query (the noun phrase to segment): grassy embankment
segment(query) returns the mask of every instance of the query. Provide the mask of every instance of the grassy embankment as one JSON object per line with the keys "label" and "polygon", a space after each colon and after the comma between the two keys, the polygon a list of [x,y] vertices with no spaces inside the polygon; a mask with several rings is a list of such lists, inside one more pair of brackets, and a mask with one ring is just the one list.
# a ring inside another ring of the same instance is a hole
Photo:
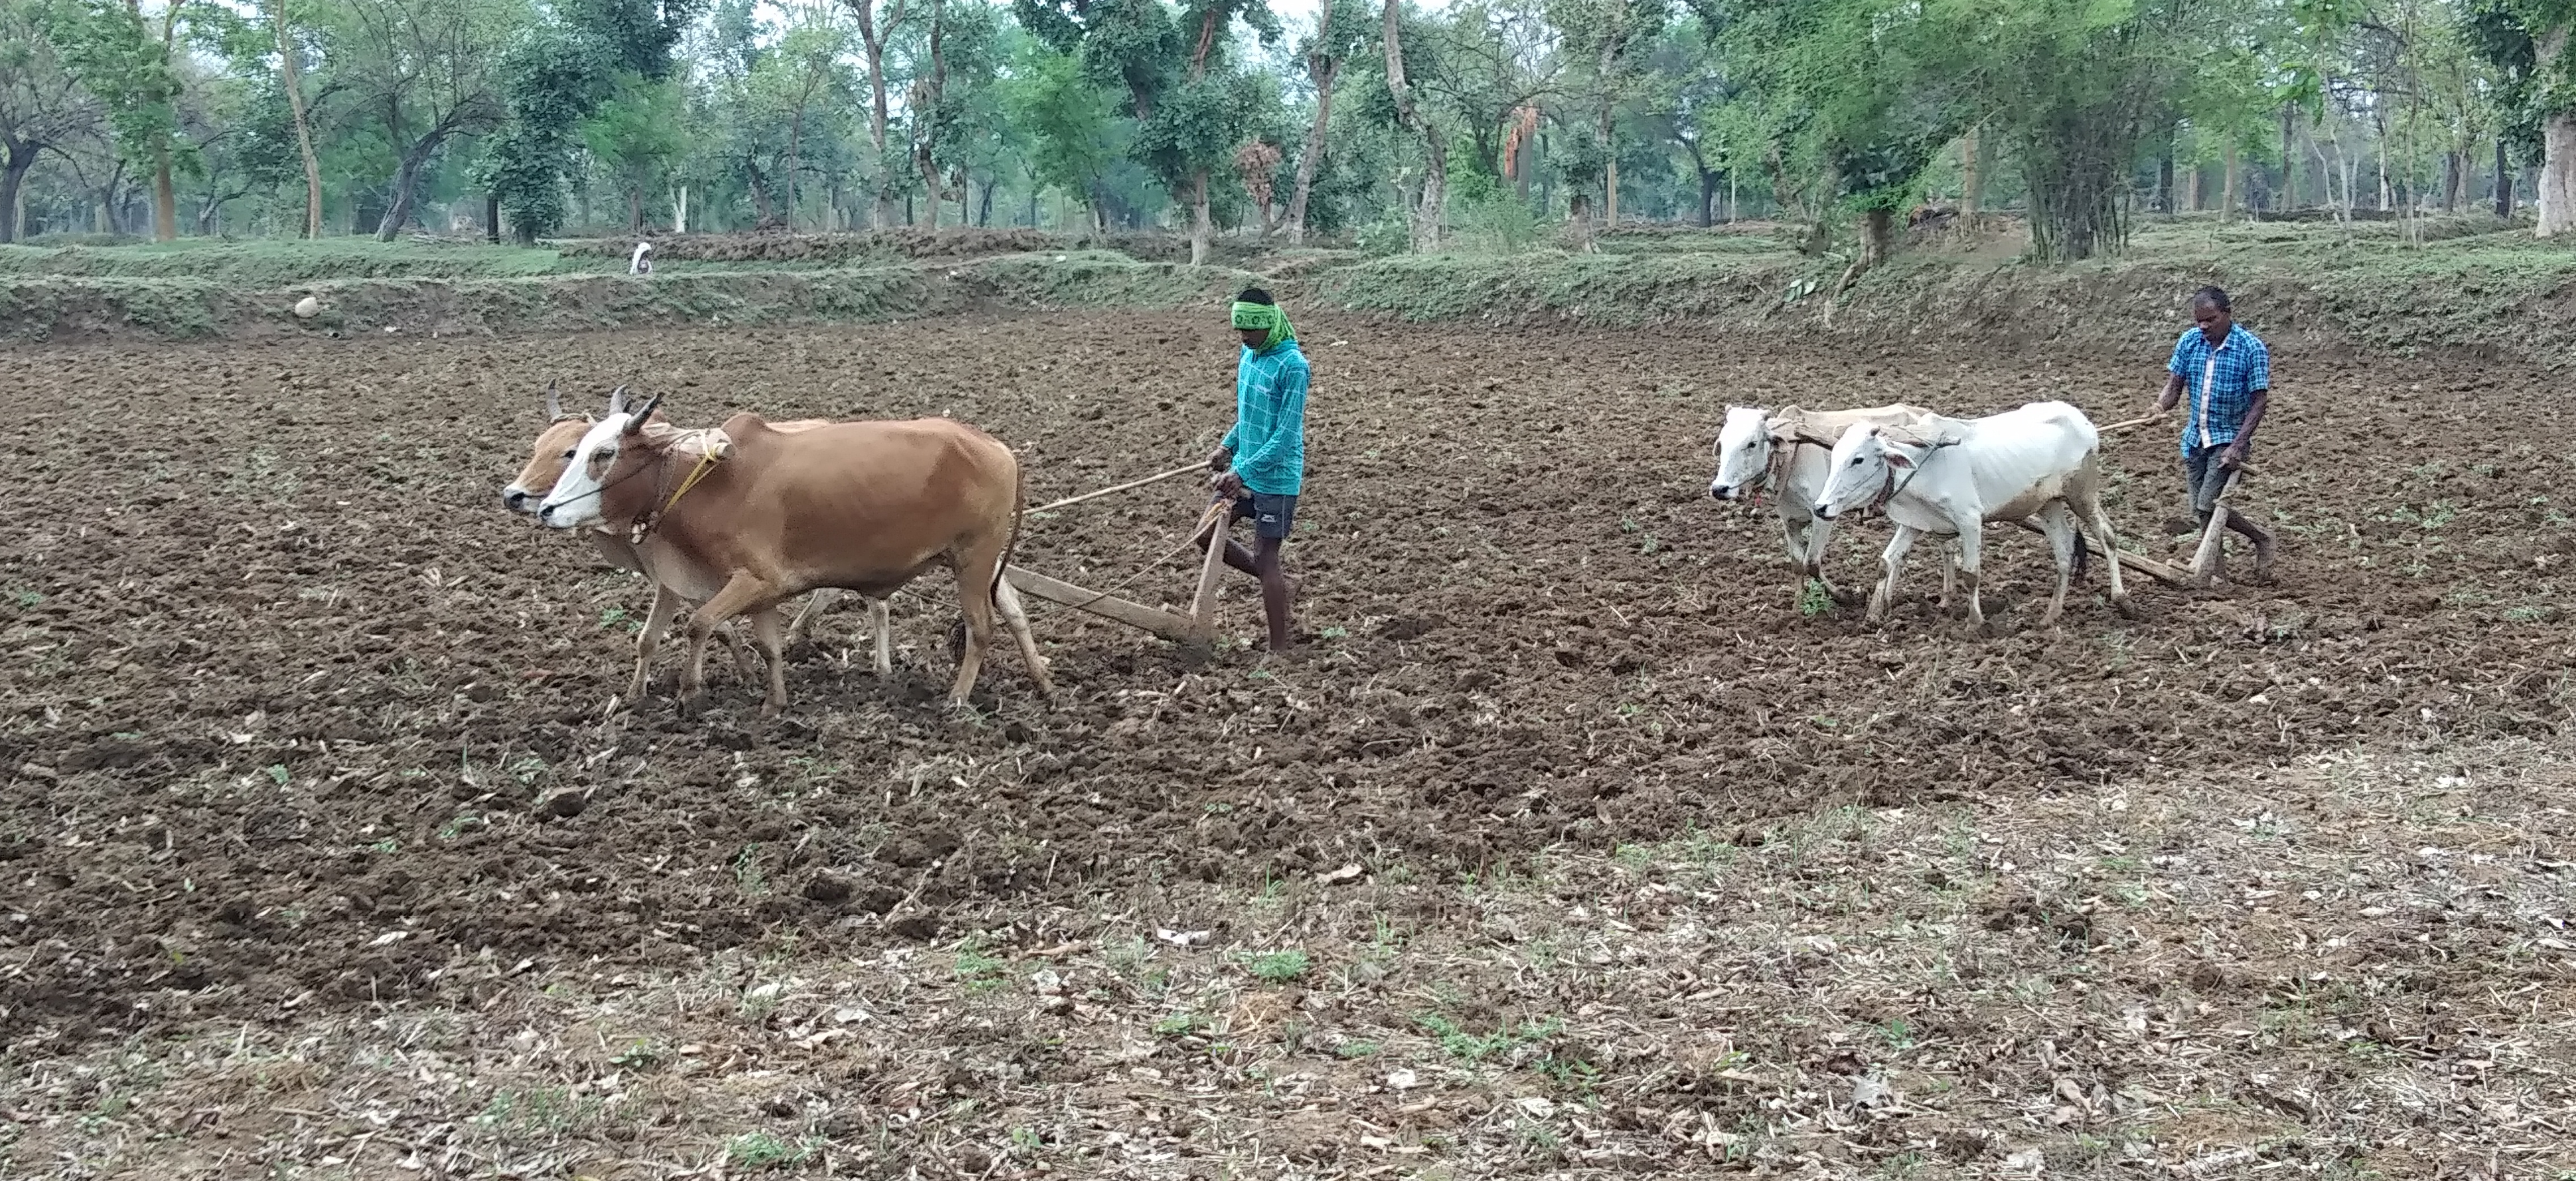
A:
{"label": "grassy embankment", "polygon": [[[2554,368],[2576,357],[2576,251],[2482,219],[2420,222],[2423,241],[2409,244],[2396,223],[2227,223],[2196,217],[2143,224],[2123,257],[2062,266],[2024,262],[2015,230],[1933,233],[1835,296],[1847,259],[1798,254],[1787,229],[1641,230],[1607,237],[1599,254],[1500,247],[1468,237],[1453,254],[1369,258],[1355,252],[1227,244],[1216,267],[1186,267],[1176,241],[1148,235],[1080,242],[1030,230],[669,239],[649,280],[625,275],[626,240],[575,241],[538,249],[424,241],[212,242],[100,247],[0,247],[0,339],[70,341],[134,335],[164,338],[370,332],[566,332],[635,325],[875,320],[995,307],[1170,306],[1213,300],[1255,276],[1308,305],[1426,320],[1686,327],[1701,331],[1827,330],[1864,340],[1963,338],[1991,345],[2052,340],[2136,348],[2170,335],[2180,295],[2207,281],[2227,285],[2266,333],[2395,349],[2470,348]],[[308,322],[288,310],[309,293],[323,310]]]}

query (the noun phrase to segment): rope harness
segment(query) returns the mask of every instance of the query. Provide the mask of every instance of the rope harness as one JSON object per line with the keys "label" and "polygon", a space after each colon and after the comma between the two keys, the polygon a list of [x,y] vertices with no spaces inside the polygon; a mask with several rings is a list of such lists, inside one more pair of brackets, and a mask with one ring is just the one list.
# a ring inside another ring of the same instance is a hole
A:
{"label": "rope harness", "polygon": [[[710,447],[701,452],[698,461],[676,489],[656,508],[638,519],[629,529],[629,543],[640,545],[653,531],[679,501],[712,471],[720,459],[717,448]],[[657,459],[655,465],[656,471],[667,471],[667,451],[663,457]]]}
{"label": "rope harness", "polygon": [[1766,460],[1763,479],[1756,487],[1750,499],[1757,507],[1765,494],[1777,499],[1783,495],[1790,467],[1797,448],[1808,444],[1794,437],[1787,440],[1771,439],[1769,445],[1770,454]]}
{"label": "rope harness", "polygon": [[1867,512],[1876,513],[1920,476],[1930,460],[1938,451],[1957,444],[1960,440],[1944,439],[1931,443],[1921,460],[1914,462],[1903,482],[1898,482],[1896,466],[1888,464],[1886,479],[1882,489],[1867,507]]}

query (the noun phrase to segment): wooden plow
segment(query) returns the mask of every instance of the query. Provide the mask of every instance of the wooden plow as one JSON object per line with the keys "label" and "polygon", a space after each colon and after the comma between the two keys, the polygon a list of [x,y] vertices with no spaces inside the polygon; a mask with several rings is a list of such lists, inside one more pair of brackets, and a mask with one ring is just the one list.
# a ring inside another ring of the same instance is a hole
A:
{"label": "wooden plow", "polygon": [[[1231,504],[1222,500],[1211,505],[1180,544],[1109,590],[1096,591],[1016,565],[1006,568],[1004,575],[1010,586],[1024,595],[1124,623],[1179,643],[1212,644],[1216,636],[1215,606],[1224,550],[1224,527],[1229,523]],[[1199,577],[1188,614],[1123,598],[1114,593],[1182,551],[1211,525],[1219,531],[1200,566]],[[1207,470],[1203,463],[1188,465],[1129,482],[1060,500],[1030,511],[1029,516],[1045,515],[1077,503]]]}
{"label": "wooden plow", "polygon": [[[2116,555],[2123,564],[2164,584],[2187,589],[2207,589],[2215,579],[2230,501],[2242,476],[2250,473],[2250,468],[2240,467],[2229,472],[2210,519],[2206,524],[2192,563],[2188,569],[2125,552]],[[2163,419],[2166,412],[2161,410],[2154,414],[2114,423],[2099,428],[2100,433],[2118,432],[2150,425]],[[2037,526],[2023,521],[2024,527],[2037,531]]]}

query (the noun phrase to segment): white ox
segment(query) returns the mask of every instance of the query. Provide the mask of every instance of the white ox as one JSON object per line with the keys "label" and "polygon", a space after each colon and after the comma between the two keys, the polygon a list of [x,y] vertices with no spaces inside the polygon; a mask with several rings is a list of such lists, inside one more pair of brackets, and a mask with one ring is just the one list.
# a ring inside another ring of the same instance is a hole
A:
{"label": "white ox", "polygon": [[1985,626],[1979,594],[1982,524],[2037,518],[2057,561],[2058,582],[2041,627],[2057,620],[2088,528],[2107,562],[2113,605],[2125,614],[2131,610],[2116,556],[2118,538],[2101,506],[2097,430],[2081,411],[2064,402],[2048,401],[1966,421],[1934,415],[1910,424],[1882,426],[1855,423],[1846,429],[1831,452],[1829,476],[1815,503],[1815,516],[1829,520],[1864,507],[1883,511],[1898,528],[1883,554],[1885,572],[1870,600],[1869,619],[1883,620],[1907,551],[1922,534],[1956,535],[1971,622]]}
{"label": "white ox", "polygon": [[[1837,602],[1849,607],[1858,601],[1835,586],[1824,572],[1823,558],[1835,524],[1812,509],[1825,483],[1832,444],[1852,425],[1892,426],[1934,417],[1932,411],[1905,404],[1892,405],[1836,411],[1812,411],[1792,406],[1769,412],[1757,407],[1729,406],[1716,443],[1717,472],[1709,487],[1713,499],[1740,500],[1769,496],[1781,525],[1792,566],[1805,577],[1816,579]],[[1945,566],[1944,603],[1951,588]]]}

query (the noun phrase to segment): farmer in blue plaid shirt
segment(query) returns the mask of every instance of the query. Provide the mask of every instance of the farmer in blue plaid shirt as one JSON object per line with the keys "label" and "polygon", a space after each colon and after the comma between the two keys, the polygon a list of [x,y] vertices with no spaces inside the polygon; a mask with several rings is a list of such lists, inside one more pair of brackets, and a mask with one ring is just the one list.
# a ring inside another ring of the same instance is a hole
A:
{"label": "farmer in blue plaid shirt", "polygon": [[[2246,462],[2253,437],[2267,409],[2270,375],[2268,349],[2253,333],[2234,323],[2227,293],[2214,286],[2197,290],[2190,305],[2195,328],[2181,335],[2168,363],[2169,377],[2157,406],[2159,414],[2172,409],[2188,393],[2188,413],[2180,443],[2191,504],[2198,524],[2205,527],[2230,474]],[[2231,506],[2226,526],[2255,545],[2257,579],[2269,576],[2276,552],[2274,535]]]}
{"label": "farmer in blue plaid shirt", "polygon": [[[1286,654],[1294,645],[1289,621],[1296,582],[1284,576],[1280,549],[1292,530],[1304,467],[1304,415],[1311,372],[1285,314],[1266,290],[1248,287],[1230,309],[1229,321],[1242,340],[1237,373],[1238,420],[1208,461],[1217,498],[1232,501],[1231,520],[1252,519],[1256,546],[1250,551],[1226,538],[1224,560],[1233,568],[1253,575],[1261,582],[1271,653]],[[1225,533],[1221,526],[1202,536],[1202,544],[1213,544]]]}

